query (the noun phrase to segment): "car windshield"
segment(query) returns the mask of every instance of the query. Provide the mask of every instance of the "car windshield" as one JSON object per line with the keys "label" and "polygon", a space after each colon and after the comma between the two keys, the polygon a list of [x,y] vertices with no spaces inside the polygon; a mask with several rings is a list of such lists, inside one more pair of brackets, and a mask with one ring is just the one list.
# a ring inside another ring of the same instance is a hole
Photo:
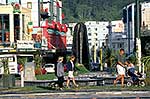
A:
{"label": "car windshield", "polygon": [[55,67],[51,64],[47,64],[49,65],[45,65],[45,67]]}

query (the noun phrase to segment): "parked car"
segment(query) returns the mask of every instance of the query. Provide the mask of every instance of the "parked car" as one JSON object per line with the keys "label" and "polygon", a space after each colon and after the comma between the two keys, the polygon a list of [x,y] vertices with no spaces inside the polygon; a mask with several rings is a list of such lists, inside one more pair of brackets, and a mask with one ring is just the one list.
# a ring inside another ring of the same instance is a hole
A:
{"label": "parked car", "polygon": [[55,64],[49,63],[48,63],[44,65],[44,67],[47,73],[54,73],[55,71]]}

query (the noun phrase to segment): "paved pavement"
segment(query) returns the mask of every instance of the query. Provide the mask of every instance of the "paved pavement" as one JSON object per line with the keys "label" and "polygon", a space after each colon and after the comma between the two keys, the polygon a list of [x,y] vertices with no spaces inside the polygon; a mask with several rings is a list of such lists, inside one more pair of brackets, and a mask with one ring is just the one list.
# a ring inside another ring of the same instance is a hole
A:
{"label": "paved pavement", "polygon": [[74,98],[79,99],[150,99],[150,91],[121,91],[105,92],[101,92],[97,91],[95,92],[57,92],[53,93],[55,92],[39,93],[24,93],[26,94],[21,93],[11,94],[13,93],[8,94],[10,93],[4,94],[0,94],[0,99],[76,99]]}

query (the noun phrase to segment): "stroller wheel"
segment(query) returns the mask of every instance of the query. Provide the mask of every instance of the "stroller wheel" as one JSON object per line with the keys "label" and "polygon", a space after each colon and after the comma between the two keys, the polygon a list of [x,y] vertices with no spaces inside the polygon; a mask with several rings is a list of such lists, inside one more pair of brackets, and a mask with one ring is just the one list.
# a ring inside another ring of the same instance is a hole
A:
{"label": "stroller wheel", "polygon": [[143,87],[146,85],[144,81],[142,81],[138,84]]}
{"label": "stroller wheel", "polygon": [[129,87],[132,86],[132,82],[130,81],[128,81],[126,85]]}

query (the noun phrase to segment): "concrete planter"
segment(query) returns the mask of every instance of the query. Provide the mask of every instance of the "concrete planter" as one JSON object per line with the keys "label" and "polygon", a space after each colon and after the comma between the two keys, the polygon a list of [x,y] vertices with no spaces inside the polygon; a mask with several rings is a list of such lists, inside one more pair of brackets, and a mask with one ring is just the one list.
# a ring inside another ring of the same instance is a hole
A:
{"label": "concrete planter", "polygon": [[2,77],[3,87],[6,88],[14,87],[15,85],[15,75],[5,74],[3,74]]}

